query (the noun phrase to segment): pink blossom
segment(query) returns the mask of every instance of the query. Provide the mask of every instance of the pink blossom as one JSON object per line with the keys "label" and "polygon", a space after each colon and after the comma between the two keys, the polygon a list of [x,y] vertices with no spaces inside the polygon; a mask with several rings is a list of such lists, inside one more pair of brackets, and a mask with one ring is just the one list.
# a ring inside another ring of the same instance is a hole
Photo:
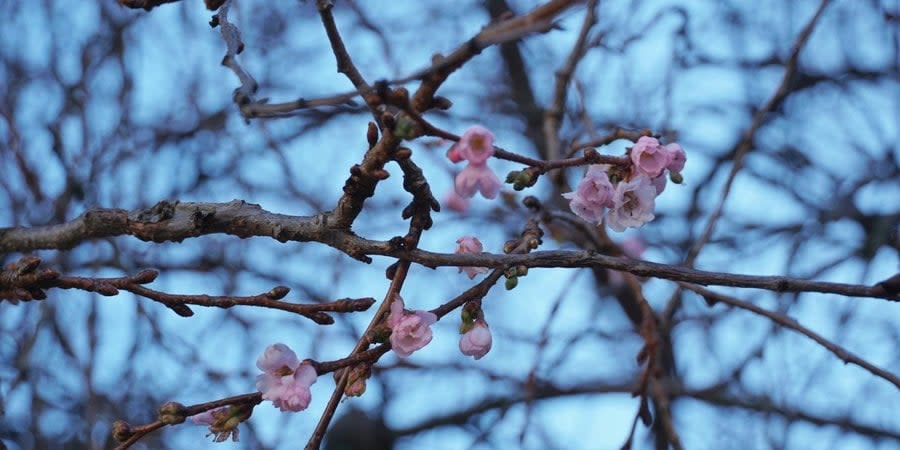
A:
{"label": "pink blossom", "polygon": [[300,362],[293,351],[285,345],[280,343],[268,347],[264,353],[257,361],[257,365],[264,373],[257,376],[256,386],[262,394],[263,399],[272,401],[275,406],[283,411],[300,411],[307,408],[311,400],[310,387],[317,379],[317,373],[308,361]]}
{"label": "pink blossom", "polygon": [[494,154],[493,142],[494,138],[493,134],[486,128],[480,125],[476,125],[469,128],[462,136],[456,147],[458,152],[458,156],[469,161],[469,163],[479,165],[484,164],[486,160]]}
{"label": "pink blossom", "polygon": [[299,366],[300,362],[293,350],[284,344],[280,343],[276,343],[267,347],[263,354],[259,357],[256,363],[257,367],[264,372],[273,373],[283,370],[283,367],[292,372]]}
{"label": "pink blossom", "polygon": [[657,196],[661,194],[665,189],[667,182],[665,174],[659,176],[652,179],[651,182],[656,191]]}
{"label": "pink blossom", "polygon": [[387,321],[388,326],[392,329],[390,340],[393,349],[400,357],[408,357],[414,352],[422,348],[432,340],[432,332],[429,326],[437,322],[437,316],[431,312],[421,311],[407,312],[404,308],[404,301],[398,294],[391,305],[391,311]]}
{"label": "pink blossom", "polygon": [[459,344],[460,351],[465,355],[472,356],[477,360],[486,355],[490,350],[492,346],[492,336],[486,322],[481,319],[477,319],[471,329],[462,335]]}
{"label": "pink blossom", "polygon": [[636,228],[654,219],[654,212],[656,191],[651,182],[646,176],[638,176],[627,182],[623,181],[617,184],[613,199],[614,206],[606,217],[606,223],[612,229],[619,232],[623,231],[628,227]]}
{"label": "pink blossom", "polygon": [[485,164],[475,164],[470,162],[455,178],[455,192],[462,197],[467,198],[473,197],[476,191],[480,191],[485,198],[492,199],[498,194],[501,186],[501,182],[494,172]]}
{"label": "pink blossom", "polygon": [[651,178],[659,177],[670,163],[670,153],[660,145],[658,140],[652,137],[642,136],[631,150],[631,159],[634,165],[635,172],[638,174],[644,174]]}
{"label": "pink blossom", "polygon": [[602,220],[606,207],[611,207],[614,189],[607,174],[608,165],[591,165],[574,192],[562,194],[564,198],[570,199],[570,208],[574,213],[588,222],[598,223]]}
{"label": "pink blossom", "polygon": [[664,146],[664,150],[669,154],[670,161],[666,168],[670,171],[675,172],[681,172],[683,169],[686,162],[686,153],[680,145],[676,143],[671,143]]}
{"label": "pink blossom", "polygon": [[[470,236],[464,236],[457,239],[458,246],[455,252],[457,254],[470,254],[481,253],[483,250],[483,245],[476,237]],[[478,274],[489,272],[488,269],[484,267],[460,267],[458,272],[466,272],[470,279],[472,279]]]}
{"label": "pink blossom", "polygon": [[459,213],[463,213],[467,211],[469,207],[469,202],[467,198],[463,197],[456,193],[455,189],[449,191],[446,195],[444,199],[443,205],[447,207],[450,210],[455,211]]}

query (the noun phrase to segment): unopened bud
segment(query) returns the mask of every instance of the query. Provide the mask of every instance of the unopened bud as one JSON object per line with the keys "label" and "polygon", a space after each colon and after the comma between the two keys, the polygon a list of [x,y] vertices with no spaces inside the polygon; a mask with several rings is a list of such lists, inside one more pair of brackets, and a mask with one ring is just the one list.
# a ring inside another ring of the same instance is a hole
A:
{"label": "unopened bud", "polygon": [[266,295],[269,298],[273,300],[279,300],[283,298],[290,292],[290,288],[283,286],[276,286],[269,291]]}
{"label": "unopened bud", "polygon": [[130,424],[126,422],[121,420],[116,420],[112,425],[112,429],[111,433],[114,439],[115,439],[119,442],[124,442],[131,438],[135,434]]}
{"label": "unopened bud", "polygon": [[186,408],[182,404],[175,402],[167,402],[159,408],[158,412],[159,416],[158,418],[160,422],[171,425],[174,424],[178,424],[184,422],[186,418],[187,412]]}

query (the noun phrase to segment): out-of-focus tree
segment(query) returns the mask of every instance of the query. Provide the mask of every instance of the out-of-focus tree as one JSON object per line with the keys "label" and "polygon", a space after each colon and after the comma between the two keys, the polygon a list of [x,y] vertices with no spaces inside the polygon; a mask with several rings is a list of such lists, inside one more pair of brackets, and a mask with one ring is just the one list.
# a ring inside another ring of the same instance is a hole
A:
{"label": "out-of-focus tree", "polygon": [[[897,275],[900,235],[900,4],[892,0],[722,2],[513,0],[430,2],[199,0],[0,1],[0,264],[0,448],[295,448],[307,441],[307,448],[900,448],[900,280]],[[494,199],[493,170],[508,179]],[[277,341],[289,345],[298,357],[272,351]],[[297,397],[278,397],[279,383],[288,383]],[[677,160],[677,144],[688,158],[683,170]],[[189,424],[204,416],[210,431]]]}

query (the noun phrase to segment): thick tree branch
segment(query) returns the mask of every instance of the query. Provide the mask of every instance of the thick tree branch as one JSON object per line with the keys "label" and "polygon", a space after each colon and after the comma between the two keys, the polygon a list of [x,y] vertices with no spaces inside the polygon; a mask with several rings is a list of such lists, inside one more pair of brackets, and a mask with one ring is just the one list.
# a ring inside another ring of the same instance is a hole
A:
{"label": "thick tree branch", "polygon": [[65,224],[41,227],[0,229],[0,252],[23,252],[38,249],[66,249],[91,239],[127,235],[154,242],[176,241],[208,234],[225,233],[241,237],[262,236],[271,237],[280,241],[319,242],[338,249],[357,259],[370,260],[369,255],[389,256],[408,260],[428,267],[451,266],[457,267],[476,266],[503,269],[516,266],[537,267],[590,267],[611,269],[643,276],[700,284],[762,289],[778,292],[822,292],[854,297],[869,297],[900,301],[900,293],[880,283],[872,286],[806,280],[781,276],[756,276],[703,271],[684,267],[604,255],[589,251],[558,250],[533,252],[528,254],[447,254],[402,248],[395,243],[365,239],[345,230],[326,227],[322,216],[290,216],[268,212],[259,206],[240,201],[225,203],[194,203],[162,202],[147,210],[128,211],[111,209],[88,210],[78,218]]}

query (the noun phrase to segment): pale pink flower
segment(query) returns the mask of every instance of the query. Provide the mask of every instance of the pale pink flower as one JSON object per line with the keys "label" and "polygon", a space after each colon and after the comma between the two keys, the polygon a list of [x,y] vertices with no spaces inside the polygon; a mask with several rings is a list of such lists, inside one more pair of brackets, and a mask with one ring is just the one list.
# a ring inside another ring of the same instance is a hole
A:
{"label": "pale pink flower", "polygon": [[469,198],[473,197],[476,191],[480,191],[483,196],[488,199],[493,199],[498,193],[501,186],[501,182],[494,172],[484,163],[476,164],[470,162],[455,178],[455,189],[456,193],[465,198]]}
{"label": "pale pink flower", "polygon": [[651,182],[656,191],[657,196],[661,194],[665,189],[667,182],[665,174],[659,176],[652,179]]}
{"label": "pale pink flower", "polygon": [[257,361],[257,365],[264,373],[257,376],[256,386],[262,394],[263,399],[272,401],[275,406],[283,411],[300,411],[307,408],[311,400],[310,387],[317,379],[317,373],[308,361],[300,362],[293,351],[284,344],[276,344],[268,347],[264,353]]}
{"label": "pale pink flower", "polygon": [[459,344],[460,351],[465,355],[472,356],[477,360],[485,356],[490,350],[492,346],[492,336],[486,322],[481,319],[477,319],[472,328],[461,336]]}
{"label": "pale pink flower", "polygon": [[476,125],[469,128],[462,136],[456,147],[459,157],[467,160],[472,164],[480,165],[485,163],[486,160],[494,154],[493,142],[494,138],[493,134],[486,128],[480,125]]}
{"label": "pale pink flower", "polygon": [[686,153],[680,145],[676,143],[671,143],[664,146],[665,151],[669,154],[670,161],[666,168],[668,170],[674,172],[681,172],[683,169],[686,162]]}
{"label": "pale pink flower", "polygon": [[588,222],[599,223],[602,219],[606,208],[613,206],[612,199],[614,190],[607,173],[608,165],[591,165],[574,192],[561,194],[565,198],[570,199],[570,209],[577,215]]}
{"label": "pale pink flower", "polygon": [[413,312],[407,312],[404,308],[404,301],[398,294],[391,305],[391,311],[387,321],[388,326],[392,329],[390,340],[393,349],[400,357],[408,357],[414,352],[422,348],[432,340],[432,332],[429,326],[437,322],[437,316],[430,312],[417,310]]}
{"label": "pale pink flower", "polygon": [[463,197],[456,193],[455,189],[451,189],[446,195],[444,199],[443,205],[447,207],[450,210],[455,211],[459,213],[463,213],[467,211],[469,207],[469,202],[467,198]]}
{"label": "pale pink flower", "polygon": [[[481,253],[483,250],[483,245],[476,237],[468,236],[464,236],[455,241],[459,244],[454,254],[470,254]],[[466,272],[470,279],[473,279],[476,275],[488,272],[488,269],[484,267],[460,267],[458,272]]]}
{"label": "pale pink flower", "polygon": [[264,372],[273,373],[287,368],[291,373],[299,366],[300,362],[295,353],[286,345],[281,343],[277,343],[267,347],[262,355],[258,359],[256,363],[257,367]]}
{"label": "pale pink flower", "polygon": [[670,153],[660,145],[658,140],[652,137],[642,136],[631,150],[631,159],[634,165],[635,174],[644,174],[651,178],[659,177],[670,163]]}
{"label": "pale pink flower", "polygon": [[613,199],[614,206],[606,216],[606,223],[611,229],[620,232],[629,227],[637,228],[654,219],[654,213],[656,190],[649,179],[645,176],[638,176],[627,182],[623,181],[617,184]]}

